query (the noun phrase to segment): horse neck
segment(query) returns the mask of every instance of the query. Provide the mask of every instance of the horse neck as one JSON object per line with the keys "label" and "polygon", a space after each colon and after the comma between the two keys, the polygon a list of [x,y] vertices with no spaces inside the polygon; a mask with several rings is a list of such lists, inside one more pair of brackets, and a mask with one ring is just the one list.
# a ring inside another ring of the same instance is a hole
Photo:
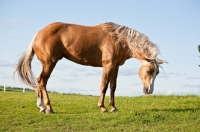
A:
{"label": "horse neck", "polygon": [[[145,60],[145,58],[153,58],[156,56],[153,54],[159,54],[157,53],[158,51],[156,48],[156,53],[151,54],[153,53],[149,51],[148,52],[144,50],[147,50],[144,48],[143,50],[142,47],[138,48],[136,47],[138,46],[133,46],[129,44],[130,51],[132,52],[132,57],[137,59],[141,61]],[[152,49],[147,49],[150,50]]]}
{"label": "horse neck", "polygon": [[137,59],[141,61],[145,60],[144,59],[144,58],[141,54],[136,51],[132,51],[132,57]]}

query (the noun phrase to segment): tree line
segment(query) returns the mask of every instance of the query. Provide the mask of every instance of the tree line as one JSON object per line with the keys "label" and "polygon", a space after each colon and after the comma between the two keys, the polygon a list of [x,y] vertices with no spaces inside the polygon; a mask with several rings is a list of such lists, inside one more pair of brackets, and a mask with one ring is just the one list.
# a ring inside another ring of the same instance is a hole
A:
{"label": "tree line", "polygon": [[[200,45],[198,45],[198,50],[200,54]],[[199,66],[200,68],[200,65]]]}

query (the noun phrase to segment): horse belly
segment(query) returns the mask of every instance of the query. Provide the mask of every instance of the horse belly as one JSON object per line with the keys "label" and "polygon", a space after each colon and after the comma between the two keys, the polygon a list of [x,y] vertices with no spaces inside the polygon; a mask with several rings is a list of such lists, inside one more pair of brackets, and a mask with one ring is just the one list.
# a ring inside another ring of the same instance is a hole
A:
{"label": "horse belly", "polygon": [[69,48],[65,54],[65,56],[64,57],[69,60],[82,65],[93,66],[98,67],[102,67],[102,54],[100,49],[96,48],[86,48],[78,49],[80,48],[76,49],[72,48],[72,49]]}

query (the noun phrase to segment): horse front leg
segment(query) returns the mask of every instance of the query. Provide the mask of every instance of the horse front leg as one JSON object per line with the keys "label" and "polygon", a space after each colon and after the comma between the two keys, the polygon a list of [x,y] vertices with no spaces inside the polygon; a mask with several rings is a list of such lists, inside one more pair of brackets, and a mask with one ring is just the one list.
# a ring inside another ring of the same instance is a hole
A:
{"label": "horse front leg", "polygon": [[104,102],[106,91],[108,87],[108,82],[107,84],[106,79],[102,79],[102,83],[101,88],[100,96],[98,104],[98,106],[101,110],[102,113],[107,112],[107,110],[104,105]]}
{"label": "horse front leg", "polygon": [[116,66],[114,70],[113,68],[113,72],[110,80],[110,99],[109,104],[112,108],[111,107],[111,112],[117,112],[118,111],[116,107],[115,106],[115,101],[114,100],[116,87],[117,85],[117,81],[118,71],[119,67],[117,65],[117,68]]}
{"label": "horse front leg", "polygon": [[107,112],[107,110],[104,105],[104,102],[105,96],[108,86],[112,72],[112,68],[113,70],[112,66],[109,66],[107,65],[103,67],[103,73],[102,78],[101,89],[100,96],[98,104],[98,106],[101,110],[102,113]]}

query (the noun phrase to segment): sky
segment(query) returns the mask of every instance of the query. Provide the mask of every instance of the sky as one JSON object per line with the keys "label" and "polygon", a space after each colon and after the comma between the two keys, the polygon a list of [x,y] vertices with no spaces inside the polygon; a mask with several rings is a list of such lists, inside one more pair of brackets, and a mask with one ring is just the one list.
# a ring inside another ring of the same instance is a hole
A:
{"label": "sky", "polygon": [[[128,0],[124,1],[120,0],[111,0],[107,1],[97,0],[89,0],[85,1],[79,0],[61,0],[53,1],[45,0],[41,1],[37,0],[32,1],[22,0],[6,0],[0,2],[0,85],[4,85],[12,87],[29,87],[19,82],[17,76],[13,80],[13,73],[15,69],[15,65],[22,54],[26,49],[30,43],[34,35],[40,30],[47,25],[54,22],[62,22],[79,24],[84,25],[97,25],[106,22],[112,22],[129,27],[146,35],[154,43],[158,46],[161,52],[158,57],[159,58],[168,61],[168,64],[163,64],[159,74],[155,80],[154,89],[154,94],[162,94],[166,95],[171,94],[177,94],[181,95],[190,94],[200,94],[200,66],[200,56],[197,47],[200,43],[200,0],[189,0],[185,1],[179,0],[166,0],[168,1],[153,0],[149,1],[145,0],[135,1],[137,0]],[[102,68],[99,68],[79,65],[65,59],[61,59],[57,64],[47,84],[47,90],[51,91],[67,93],[78,93],[86,95],[99,95],[100,91]],[[136,59],[133,58],[126,61],[126,63],[120,67],[117,84],[116,95],[119,96],[138,96],[143,95],[143,87],[138,75],[138,71],[142,63]],[[32,62],[32,69],[36,77],[38,77],[42,68],[40,63],[35,56]],[[108,88],[106,95],[109,95],[109,90]]]}

